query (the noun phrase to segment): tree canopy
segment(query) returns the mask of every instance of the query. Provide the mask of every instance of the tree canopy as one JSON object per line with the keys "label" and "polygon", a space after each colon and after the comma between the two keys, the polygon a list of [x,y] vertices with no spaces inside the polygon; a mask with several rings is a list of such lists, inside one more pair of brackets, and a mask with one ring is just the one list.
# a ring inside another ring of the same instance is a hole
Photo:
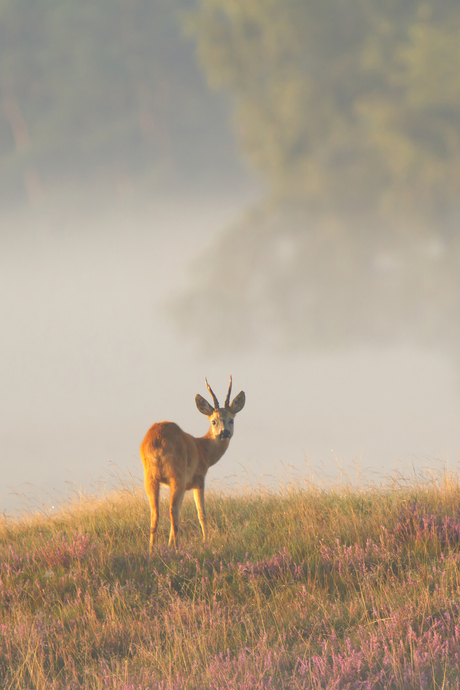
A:
{"label": "tree canopy", "polygon": [[7,199],[40,194],[41,188],[66,181],[77,186],[93,185],[106,180],[115,185],[129,184],[130,178],[148,175],[151,185],[169,175],[185,178],[195,178],[208,169],[230,164],[233,159],[233,138],[227,123],[227,109],[221,98],[211,94],[194,57],[193,42],[182,35],[181,12],[191,5],[183,0],[101,0],[96,3],[88,1],[48,0],[32,4],[27,0],[0,0],[0,198],[4,204]]}
{"label": "tree canopy", "polygon": [[460,236],[458,231],[460,186],[460,5],[452,0],[220,0],[201,0],[198,11],[191,16],[189,30],[196,36],[199,56],[212,86],[230,91],[236,103],[235,120],[243,151],[267,181],[270,200],[236,224],[199,265],[193,290],[176,306],[179,321],[187,331],[205,342],[210,333],[224,349],[264,343],[310,350],[369,344],[412,344],[457,351],[460,344]]}
{"label": "tree canopy", "polygon": [[309,201],[309,209],[342,214],[377,213],[445,219],[457,208],[460,189],[460,9],[456,1],[369,0],[203,0],[191,23],[198,40],[199,56],[213,86],[230,90],[237,103],[236,119],[242,146],[250,160],[264,175],[274,192],[284,198],[300,197]]}

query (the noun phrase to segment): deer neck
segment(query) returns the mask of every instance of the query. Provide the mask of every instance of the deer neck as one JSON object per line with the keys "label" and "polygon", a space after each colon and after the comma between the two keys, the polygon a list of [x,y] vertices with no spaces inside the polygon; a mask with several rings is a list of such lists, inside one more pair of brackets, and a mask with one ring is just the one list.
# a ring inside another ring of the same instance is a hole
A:
{"label": "deer neck", "polygon": [[208,468],[218,462],[229,446],[230,439],[221,440],[212,436],[210,430],[206,435],[198,439],[202,452],[202,457],[205,463]]}

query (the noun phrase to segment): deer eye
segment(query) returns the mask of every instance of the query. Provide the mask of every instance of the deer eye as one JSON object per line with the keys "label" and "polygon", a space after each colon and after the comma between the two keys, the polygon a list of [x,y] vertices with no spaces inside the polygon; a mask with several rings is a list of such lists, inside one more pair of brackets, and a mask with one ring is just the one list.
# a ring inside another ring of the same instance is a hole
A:
{"label": "deer eye", "polygon": [[233,424],[234,422],[233,418],[232,420],[231,418],[229,421],[230,424]]}
{"label": "deer eye", "polygon": [[212,425],[216,425],[217,421],[216,420],[212,420]]}

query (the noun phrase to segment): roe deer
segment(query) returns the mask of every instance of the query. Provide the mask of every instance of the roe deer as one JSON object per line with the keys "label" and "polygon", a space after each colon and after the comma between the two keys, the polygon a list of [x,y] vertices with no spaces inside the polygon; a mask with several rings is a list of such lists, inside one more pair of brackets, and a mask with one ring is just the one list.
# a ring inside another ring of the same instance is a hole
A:
{"label": "roe deer", "polygon": [[204,492],[205,476],[210,466],[218,462],[227,449],[233,433],[233,423],[235,415],[245,406],[245,394],[242,390],[230,404],[232,380],[230,375],[230,383],[224,407],[220,408],[216,397],[205,378],[206,385],[214,401],[214,409],[201,395],[197,394],[195,400],[198,410],[210,419],[210,428],[205,436],[196,438],[185,432],[176,423],[165,421],[154,424],[147,433],[141,446],[140,453],[144,468],[145,486],[151,509],[150,552],[151,554],[159,522],[159,496],[160,484],[170,486],[170,517],[171,525],[169,545],[173,544],[177,549],[177,540],[179,517],[185,491],[193,489],[195,502],[204,540],[206,540],[206,521],[204,503]]}

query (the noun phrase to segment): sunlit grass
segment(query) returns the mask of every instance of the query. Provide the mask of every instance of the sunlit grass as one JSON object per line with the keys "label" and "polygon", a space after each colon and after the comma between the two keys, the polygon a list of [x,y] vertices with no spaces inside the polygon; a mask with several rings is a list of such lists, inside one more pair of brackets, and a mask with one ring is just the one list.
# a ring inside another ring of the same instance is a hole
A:
{"label": "sunlit grass", "polygon": [[261,490],[236,494],[209,493],[207,499],[210,540],[204,545],[192,502],[185,501],[181,516],[181,546],[177,552],[166,546],[169,528],[167,505],[163,502],[157,550],[150,561],[147,554],[149,511],[143,489],[130,484],[96,498],[79,497],[52,515],[33,513],[0,522],[0,687],[25,689],[110,688],[118,690],[259,688],[263,689],[296,688],[456,688],[460,677],[460,478],[443,472],[440,476],[387,482],[384,486],[355,486],[347,484],[326,488],[300,483],[272,493]]}

